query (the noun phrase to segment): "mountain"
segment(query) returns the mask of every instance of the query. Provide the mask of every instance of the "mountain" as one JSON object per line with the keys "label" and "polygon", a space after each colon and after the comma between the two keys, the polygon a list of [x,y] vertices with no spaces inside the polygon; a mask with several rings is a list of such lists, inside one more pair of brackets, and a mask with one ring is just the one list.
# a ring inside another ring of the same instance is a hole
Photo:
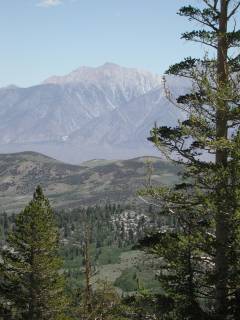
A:
{"label": "mountain", "polygon": [[15,211],[25,206],[32,197],[32,193],[38,184],[42,185],[53,206],[58,207],[72,208],[81,205],[100,204],[104,204],[109,201],[120,202],[129,201],[137,199],[136,191],[143,186],[146,180],[147,168],[146,160],[151,160],[154,170],[152,177],[152,183],[170,183],[177,180],[177,173],[180,169],[156,157],[142,157],[129,160],[93,160],[85,162],[80,166],[67,164],[61,162],[40,154],[32,152],[21,152],[23,153],[5,154],[0,155],[0,210]]}
{"label": "mountain", "polygon": [[[43,153],[63,161],[75,164],[94,158],[122,159],[147,154],[157,155],[150,143],[146,141],[150,131],[156,121],[160,124],[172,125],[176,124],[178,119],[183,119],[185,114],[167,101],[162,77],[146,71],[122,67],[111,63],[107,63],[97,68],[82,67],[65,76],[53,76],[46,80],[42,84],[27,88],[20,88],[13,86],[0,89],[0,153],[15,152],[30,150]],[[168,77],[167,82],[174,95],[188,90],[189,84],[182,81],[182,79]]]}

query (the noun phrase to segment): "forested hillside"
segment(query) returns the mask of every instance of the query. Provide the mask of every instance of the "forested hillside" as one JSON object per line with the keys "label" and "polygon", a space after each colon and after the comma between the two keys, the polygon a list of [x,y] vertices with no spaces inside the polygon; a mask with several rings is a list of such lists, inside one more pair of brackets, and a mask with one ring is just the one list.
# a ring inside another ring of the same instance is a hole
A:
{"label": "forested hillside", "polygon": [[[104,206],[82,207],[71,210],[64,210],[56,211],[55,215],[60,234],[60,248],[61,256],[64,261],[63,269],[66,277],[68,292],[74,295],[79,290],[84,290],[85,284],[85,251],[84,244],[86,240],[86,230],[89,229],[89,258],[91,262],[92,273],[91,278],[92,285],[96,289],[98,284],[105,281],[114,287],[120,295],[127,295],[135,293],[141,288],[153,293],[162,292],[154,273],[157,271],[158,259],[151,255],[147,255],[138,250],[138,241],[144,237],[147,231],[155,231],[159,229],[165,230],[170,227],[174,228],[176,224],[175,220],[167,216],[159,216],[159,212],[150,205],[134,206],[130,204],[109,204]],[[2,246],[6,245],[7,236],[15,227],[16,214],[5,214],[0,215],[1,232],[0,237]]]}

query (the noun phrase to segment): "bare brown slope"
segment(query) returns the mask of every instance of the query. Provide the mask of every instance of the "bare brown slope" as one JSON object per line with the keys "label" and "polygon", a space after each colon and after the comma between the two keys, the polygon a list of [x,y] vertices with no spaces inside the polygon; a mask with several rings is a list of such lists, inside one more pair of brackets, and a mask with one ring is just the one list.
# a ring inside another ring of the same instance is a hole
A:
{"label": "bare brown slope", "polygon": [[[80,166],[71,165],[60,162],[38,153],[30,152],[24,152],[12,154],[0,154],[0,210],[15,211],[22,207],[31,199],[34,189],[38,184],[42,185],[53,206],[58,207],[75,207],[79,205],[85,205],[113,201],[118,202],[136,199],[136,191],[143,186],[146,176],[146,163],[147,157],[137,158],[129,160],[114,161],[100,160],[94,160],[84,163]],[[164,183],[170,183],[177,178],[176,174],[179,169],[157,158],[152,158],[154,170],[153,176],[153,180]]]}

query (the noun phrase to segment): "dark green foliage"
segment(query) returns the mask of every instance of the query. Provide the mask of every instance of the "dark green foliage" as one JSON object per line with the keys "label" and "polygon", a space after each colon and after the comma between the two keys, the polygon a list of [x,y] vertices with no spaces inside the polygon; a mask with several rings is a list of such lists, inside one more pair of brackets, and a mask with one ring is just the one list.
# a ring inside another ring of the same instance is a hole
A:
{"label": "dark green foliage", "polygon": [[[83,255],[83,246],[85,225],[90,225],[92,230],[90,242],[90,249],[92,264],[96,273],[103,265],[112,264],[114,269],[114,264],[120,263],[121,254],[125,252],[130,251],[140,238],[144,236],[146,229],[150,229],[157,228],[163,224],[169,224],[169,217],[160,217],[154,207],[153,208],[146,206],[137,207],[131,204],[120,204],[109,203],[104,206],[82,207],[71,210],[65,210],[57,211],[55,216],[59,231],[60,241],[60,253],[64,261],[63,267],[65,275],[67,279],[67,290],[71,291],[79,288],[83,288],[84,280],[84,269],[85,263]],[[134,212],[142,217],[135,225],[128,229],[123,233],[121,220],[123,212],[126,212],[126,218],[125,225],[128,226],[130,217],[128,212]],[[5,236],[13,228],[15,219],[14,215],[0,215],[0,228],[4,229],[4,223],[8,226],[5,230]],[[152,283],[154,288],[157,286],[157,281],[153,281],[154,275],[154,271],[147,267],[144,271],[142,276],[148,284],[150,290]],[[0,241],[5,245],[5,237],[0,234]],[[136,288],[135,283],[131,290]]]}
{"label": "dark green foliage", "polygon": [[140,195],[150,197],[162,205],[164,213],[168,212],[177,219],[177,228],[163,230],[158,234],[145,239],[142,244],[158,255],[164,258],[159,278],[165,289],[167,295],[173,299],[177,319],[210,319],[212,315],[217,319],[236,319],[238,307],[240,283],[239,275],[240,251],[239,239],[240,229],[240,180],[239,127],[240,119],[239,106],[240,96],[239,53],[234,48],[239,45],[239,30],[233,19],[240,9],[240,1],[226,0],[201,0],[198,7],[185,6],[180,9],[179,14],[201,25],[200,29],[184,33],[181,37],[188,41],[199,42],[211,48],[210,54],[202,59],[189,58],[170,67],[167,73],[184,77],[192,81],[192,89],[178,97],[173,97],[167,87],[167,77],[165,82],[166,94],[170,101],[186,112],[187,119],[174,128],[165,127],[153,128],[149,139],[172,160],[183,165],[185,169],[182,176],[183,182],[173,187],[158,187],[150,186]]}
{"label": "dark green foliage", "polygon": [[137,291],[138,287],[136,272],[136,268],[130,268],[132,269],[127,269],[123,271],[122,275],[115,281],[114,285],[120,288],[125,292]]}
{"label": "dark green foliage", "polygon": [[[140,241],[140,245],[151,253],[163,258],[159,263],[159,270],[157,276],[164,290],[166,297],[174,300],[174,308],[170,311],[179,319],[207,319],[210,315],[205,315],[201,307],[206,295],[210,296],[212,289],[207,284],[212,274],[209,268],[209,262],[205,250],[212,241],[211,237],[206,237],[206,227],[209,223],[209,215],[207,211],[203,216],[201,206],[197,201],[197,198],[191,200],[194,207],[194,211],[189,208],[189,203],[188,194],[182,192],[189,185],[184,183],[176,186],[176,190],[172,189],[168,192],[164,188],[157,190],[158,198],[162,192],[163,197],[169,204],[171,201],[171,210],[177,219],[176,226],[172,228],[166,226],[157,233],[153,233],[148,235]],[[145,194],[154,196],[155,190],[148,190]]]}
{"label": "dark green foliage", "polygon": [[177,75],[186,75],[181,73],[184,71],[187,72],[188,70],[192,70],[192,68],[196,67],[200,60],[198,59],[193,58],[191,57],[187,57],[189,58],[185,58],[184,61],[181,62],[177,64],[175,64],[169,67],[169,68],[166,72],[166,74]]}
{"label": "dark green foliage", "polygon": [[[137,207],[127,204],[118,205],[114,204],[108,204],[101,207],[99,206],[75,209],[71,211],[62,211],[57,213],[57,218],[61,234],[62,244],[61,253],[64,258],[64,269],[70,284],[72,288],[77,288],[82,287],[83,281],[83,275],[85,262],[83,256],[83,245],[84,225],[90,225],[91,229],[90,250],[92,265],[97,270],[103,265],[120,263],[120,258],[121,254],[130,250],[145,233],[146,229],[151,228],[157,228],[168,221],[168,217],[159,217],[155,209],[152,208],[152,212],[148,213],[148,208],[141,207]],[[146,215],[146,221],[142,218],[129,230],[125,227],[129,225],[130,218],[128,213],[134,211],[138,215]],[[65,238],[65,228],[74,224],[74,228]],[[126,220],[123,225],[123,214],[125,214]],[[136,286],[131,286],[131,291],[135,290]],[[150,270],[150,274],[153,278],[153,271]]]}
{"label": "dark green foliage", "polygon": [[58,255],[59,245],[59,238],[57,228],[54,219],[54,215],[47,198],[43,194],[42,190],[39,186],[34,193],[33,199],[23,211],[17,216],[15,226],[12,232],[8,235],[7,244],[2,251],[2,259],[0,267],[1,277],[0,287],[1,297],[1,307],[7,315],[3,319],[21,319],[42,320],[47,319],[51,320],[66,319],[64,313],[67,303],[64,293],[64,278],[60,273],[62,262]]}

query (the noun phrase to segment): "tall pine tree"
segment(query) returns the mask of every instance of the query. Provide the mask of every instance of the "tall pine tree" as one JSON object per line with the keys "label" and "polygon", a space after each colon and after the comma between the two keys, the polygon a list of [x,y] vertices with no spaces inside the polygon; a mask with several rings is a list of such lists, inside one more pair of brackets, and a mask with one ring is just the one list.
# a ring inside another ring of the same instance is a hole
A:
{"label": "tall pine tree", "polygon": [[1,274],[0,289],[1,315],[3,319],[46,320],[55,320],[66,319],[64,313],[67,303],[64,293],[64,278],[61,272],[62,262],[58,255],[59,245],[59,238],[57,229],[55,224],[53,211],[50,206],[48,199],[44,195],[42,190],[39,185],[34,194],[33,199],[17,217],[15,227],[8,237],[7,244],[1,253],[1,259],[0,270]]}
{"label": "tall pine tree", "polygon": [[[240,272],[239,266],[240,200],[239,194],[240,184],[239,130],[240,118],[240,56],[238,52],[240,41],[240,31],[237,26],[236,16],[239,12],[240,6],[240,1],[230,0],[201,0],[198,8],[190,5],[181,8],[179,14],[201,25],[201,29],[182,34],[183,39],[203,44],[211,48],[209,55],[201,59],[187,58],[183,61],[170,67],[167,73],[192,80],[192,91],[179,97],[175,100],[166,86],[166,92],[169,99],[179,107],[185,110],[187,119],[174,128],[164,127],[154,128],[150,139],[157,147],[165,151],[172,160],[182,164],[185,168],[184,177],[187,181],[169,191],[165,188],[154,189],[150,187],[145,193],[161,200],[163,205],[176,215],[181,226],[178,235],[184,238],[183,253],[188,246],[186,240],[190,239],[185,230],[188,222],[182,213],[192,211],[192,215],[196,217],[196,234],[201,235],[201,239],[198,244],[191,240],[191,256],[196,261],[197,256],[206,261],[200,265],[196,265],[191,276],[188,269],[184,268],[185,277],[191,277],[194,281],[203,272],[201,287],[202,295],[206,297],[205,305],[199,303],[204,311],[208,312],[210,317],[210,309],[206,310],[208,302],[216,319],[234,319],[239,308]],[[188,291],[184,290],[181,294],[187,296]],[[197,292],[193,281],[193,292]],[[182,258],[180,266],[185,266]],[[166,256],[171,248],[165,252]],[[172,257],[172,262],[177,257]],[[200,231],[204,227],[205,232]],[[174,284],[170,280],[169,285]],[[201,295],[200,301],[204,301]],[[185,198],[184,203],[180,201]]]}

